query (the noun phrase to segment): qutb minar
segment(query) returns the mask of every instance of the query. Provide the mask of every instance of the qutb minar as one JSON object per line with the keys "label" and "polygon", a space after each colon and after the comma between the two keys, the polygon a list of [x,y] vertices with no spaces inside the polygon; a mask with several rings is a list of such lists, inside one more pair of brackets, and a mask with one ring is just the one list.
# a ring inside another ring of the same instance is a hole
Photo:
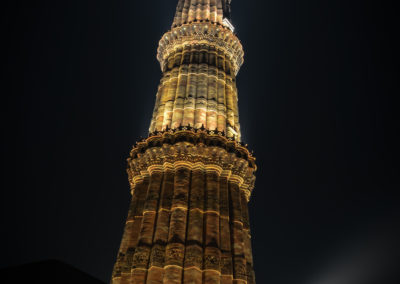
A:
{"label": "qutb minar", "polygon": [[159,44],[157,57],[161,65],[162,77],[157,94],[148,137],[137,143],[132,150],[128,159],[128,174],[131,187],[132,199],[121,244],[113,272],[111,284],[134,284],[151,283],[236,284],[255,283],[248,212],[248,202],[255,182],[256,160],[241,141],[238,108],[238,98],[235,78],[243,62],[243,50],[230,19],[230,0],[179,0],[171,29],[162,38]]}

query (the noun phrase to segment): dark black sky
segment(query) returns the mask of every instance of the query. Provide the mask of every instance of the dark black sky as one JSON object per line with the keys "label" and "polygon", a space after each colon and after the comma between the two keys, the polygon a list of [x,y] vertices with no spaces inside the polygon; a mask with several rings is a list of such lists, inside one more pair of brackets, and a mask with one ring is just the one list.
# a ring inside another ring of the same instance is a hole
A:
{"label": "dark black sky", "polygon": [[[258,162],[257,183],[250,205],[256,275],[258,284],[394,284],[400,264],[399,151],[399,105],[394,101],[400,93],[399,78],[398,11],[390,1],[350,0],[257,0],[232,0],[233,21],[246,52],[245,63],[237,77],[243,138],[255,152]],[[129,201],[129,189],[125,168],[125,160],[133,143],[141,136],[146,136],[157,88],[161,74],[155,55],[158,41],[171,24],[177,0],[77,1],[27,1],[9,0],[2,4],[2,52],[1,155],[1,240],[0,267],[53,258],[61,260],[107,282],[117,253]]]}

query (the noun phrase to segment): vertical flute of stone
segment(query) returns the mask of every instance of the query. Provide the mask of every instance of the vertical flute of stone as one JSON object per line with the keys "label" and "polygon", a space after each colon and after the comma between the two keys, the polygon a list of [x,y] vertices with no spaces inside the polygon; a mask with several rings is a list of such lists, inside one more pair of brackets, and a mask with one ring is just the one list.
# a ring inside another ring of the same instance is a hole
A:
{"label": "vertical flute of stone", "polygon": [[189,60],[190,62],[188,69],[188,77],[186,91],[186,98],[184,107],[184,111],[183,124],[185,126],[191,125],[189,126],[194,126],[195,101],[196,95],[197,84],[197,80],[198,64],[194,63],[194,59],[195,53],[198,51],[194,51],[192,47],[191,49],[190,56]]}
{"label": "vertical flute of stone", "polygon": [[134,253],[137,246],[142,222],[143,218],[143,209],[149,183],[149,176],[146,176],[143,180],[143,182],[138,184],[135,186],[133,194],[137,196],[137,203],[135,209],[133,212],[134,218],[132,235],[128,235],[128,245],[125,257],[126,260],[122,268],[121,284],[126,284],[130,283]]}
{"label": "vertical flute of stone", "polygon": [[210,0],[204,0],[205,2],[205,7],[206,7],[203,18],[208,19],[210,19]]}
{"label": "vertical flute of stone", "polygon": [[223,21],[223,16],[222,1],[219,1],[217,0],[217,22],[222,23]]}
{"label": "vertical flute of stone", "polygon": [[216,0],[210,0],[210,18],[211,22],[216,23],[217,21],[217,13]]}
{"label": "vertical flute of stone", "polygon": [[208,63],[209,67],[208,72],[208,86],[207,109],[207,126],[209,130],[216,130],[217,128],[217,84],[217,53],[215,47],[210,47],[209,52]]}
{"label": "vertical flute of stone", "polygon": [[203,0],[203,11],[201,20],[206,19],[208,20],[209,19],[210,9],[210,4],[209,6],[210,0]]}
{"label": "vertical flute of stone", "polygon": [[199,63],[201,54],[200,56],[201,51],[200,49],[200,45],[193,45],[192,48],[192,62],[193,66],[196,66],[195,71],[193,78],[193,83],[195,87],[193,87],[193,90],[195,90],[195,94],[193,103],[194,107],[193,112],[193,126],[196,127],[196,117],[197,113],[196,108],[198,104],[198,98],[200,91],[199,84],[200,86],[201,71],[201,67]]}
{"label": "vertical flute of stone", "polygon": [[199,104],[199,99],[201,99],[200,94],[200,88],[202,76],[201,73],[202,69],[203,69],[200,63],[201,53],[201,45],[197,44],[193,46],[194,53],[193,54],[193,63],[197,65],[196,73],[196,94],[194,102],[195,103],[194,112],[194,125],[196,128],[196,121],[198,114],[197,108]]}
{"label": "vertical flute of stone", "polygon": [[204,165],[198,165],[193,168],[192,173],[190,198],[189,207],[188,226],[186,240],[186,245],[184,263],[184,276],[183,283],[202,284],[203,252],[203,222],[204,200],[205,174]]}
{"label": "vertical flute of stone", "polygon": [[186,94],[187,83],[188,71],[188,66],[190,58],[190,46],[184,46],[182,53],[182,57],[179,70],[179,74],[177,86],[176,95],[174,103],[172,122],[172,128],[178,128],[181,124],[182,126],[184,110],[184,105]]}
{"label": "vertical flute of stone", "polygon": [[196,0],[188,0],[189,4],[188,16],[186,21],[183,22],[189,23],[194,21],[196,17],[195,9],[196,5]]}
{"label": "vertical flute of stone", "polygon": [[143,219],[138,242],[133,259],[133,272],[132,270],[133,280],[132,284],[140,284],[145,282],[150,254],[153,241],[153,236],[154,228],[157,212],[161,186],[163,175],[162,167],[156,167],[158,168],[149,169],[150,173],[150,181],[143,210]]}
{"label": "vertical flute of stone", "polygon": [[[166,103],[168,100],[169,96],[171,93],[171,83],[173,82],[173,78],[176,77],[174,68],[175,56],[176,52],[173,52],[168,58],[164,67],[163,73],[165,78],[165,75],[168,75],[168,79],[166,81],[165,90],[162,97],[161,98],[161,103],[160,105],[164,106],[164,111],[163,109],[162,115],[163,119],[165,117]],[[164,123],[164,120],[161,122]]]}
{"label": "vertical flute of stone", "polygon": [[179,48],[173,57],[171,56],[172,59],[168,62],[168,69],[170,70],[171,68],[171,74],[169,86],[168,91],[164,99],[165,104],[164,115],[163,125],[162,129],[164,130],[168,127],[169,128],[171,128],[172,117],[173,113],[173,109],[176,92],[178,81],[179,72],[180,66],[179,62],[180,64],[182,54],[182,50],[180,49]]}
{"label": "vertical flute of stone", "polygon": [[160,101],[161,92],[163,85],[160,83],[156,96],[155,104],[154,106],[151,123],[149,128],[149,132],[152,133],[154,131],[156,123],[155,124],[158,111],[158,109]]}
{"label": "vertical flute of stone", "polygon": [[196,16],[195,17],[196,20],[199,21],[202,19],[202,0],[197,0],[197,3],[195,13]]}
{"label": "vertical flute of stone", "polygon": [[244,284],[247,282],[246,269],[246,261],[244,255],[243,231],[243,227],[241,207],[241,198],[239,186],[240,182],[238,179],[232,177],[229,181],[229,185],[231,205],[230,218],[231,216],[231,239],[233,255],[234,271],[234,284]]}
{"label": "vertical flute of stone", "polygon": [[226,78],[224,70],[224,56],[222,51],[218,50],[217,65],[217,74],[218,78],[217,85],[217,104],[218,102],[217,108],[218,112],[217,121],[217,127],[218,131],[221,131],[226,132],[226,117],[225,92]]}
{"label": "vertical flute of stone", "polygon": [[[226,69],[226,103],[227,113],[226,111],[227,119],[227,126],[232,127],[230,128],[234,129],[235,124],[234,121],[234,109],[232,82],[232,76],[229,74],[230,70],[230,66],[229,62],[226,61],[226,65],[225,63]],[[228,129],[227,130],[228,137],[235,137],[235,133],[232,130]]]}
{"label": "vertical flute of stone", "polygon": [[232,172],[226,170],[221,174],[220,181],[220,236],[221,258],[221,284],[232,284],[233,278],[233,268],[231,246],[230,221],[229,212],[230,211],[229,204],[229,193],[228,180]]}
{"label": "vertical flute of stone", "polygon": [[159,100],[157,108],[157,112],[154,130],[161,131],[162,129],[164,118],[165,102],[165,98],[167,95],[170,83],[170,79],[171,73],[170,71],[166,71],[161,81],[161,85],[159,97]]}
{"label": "vertical flute of stone", "polygon": [[220,197],[219,188],[219,177],[221,173],[221,169],[215,166],[207,165],[206,170],[207,177],[206,175],[205,217],[204,215],[205,223],[205,240],[204,263],[204,269],[203,278],[205,284],[219,284],[221,275],[220,262],[221,257],[220,252],[220,226],[219,222],[220,220],[219,195]]}
{"label": "vertical flute of stone", "polygon": [[204,19],[208,19],[207,16],[207,11],[209,10],[209,6],[208,8],[206,1],[207,3],[207,0],[201,0],[201,8],[200,17],[199,21],[202,21]]}
{"label": "vertical flute of stone", "polygon": [[190,7],[191,3],[191,0],[185,0],[184,6],[182,12],[182,16],[179,23],[177,24],[179,25],[183,24],[187,21],[189,14]]}
{"label": "vertical flute of stone", "polygon": [[240,131],[239,116],[238,97],[238,91],[236,85],[236,79],[234,79],[234,83],[232,84],[233,94],[233,104],[234,118],[235,130],[238,134],[238,139],[240,142]]}
{"label": "vertical flute of stone", "polygon": [[246,195],[244,191],[241,191],[241,203],[242,207],[243,229],[244,251],[244,253],[246,261],[246,267],[247,283],[250,284],[254,284],[255,282],[253,270],[253,262],[251,246],[250,226],[249,219],[248,208],[247,203],[248,203]]}
{"label": "vertical flute of stone", "polygon": [[[133,191],[134,193],[131,201],[125,228],[124,231],[116,263],[114,267],[113,274],[113,283],[121,284],[121,277],[123,272],[127,279],[130,275],[130,266],[126,265],[128,262],[128,255],[129,251],[134,251],[136,245],[131,241],[135,237],[135,233],[139,234],[137,229],[136,231],[134,226],[136,209],[140,196],[140,190],[143,186],[143,182],[139,184],[136,184]],[[130,255],[131,258],[134,255]]]}
{"label": "vertical flute of stone", "polygon": [[190,167],[189,167],[183,163],[175,165],[175,171],[174,192],[171,209],[170,227],[169,231],[168,242],[166,250],[165,263],[165,267],[164,284],[168,284],[181,283],[183,272],[183,265],[185,246],[186,228],[187,222],[188,200],[190,185]]}
{"label": "vertical flute of stone", "polygon": [[157,217],[156,228],[154,234],[153,246],[151,250],[151,254],[150,258],[149,269],[146,283],[151,284],[159,284],[163,283],[166,245],[168,241],[171,206],[174,188],[174,171],[173,166],[168,167],[164,164],[164,175],[162,187],[161,192],[160,203],[158,212]]}
{"label": "vertical flute of stone", "polygon": [[195,113],[195,128],[201,128],[202,126],[206,127],[207,98],[208,66],[207,62],[208,60],[207,46],[203,45],[199,45],[200,49],[199,56],[198,61],[199,59],[199,72],[197,88],[196,106]]}
{"label": "vertical flute of stone", "polygon": [[[129,247],[129,244],[131,241],[133,233],[133,225],[135,218],[134,213],[138,198],[137,195],[137,191],[132,197],[129,209],[125,227],[117,259],[114,272],[118,269],[118,276],[121,276],[121,270],[120,263],[124,261],[126,256],[127,251]],[[136,188],[138,189],[139,184],[136,184]]]}
{"label": "vertical flute of stone", "polygon": [[183,12],[185,7],[184,6],[184,5],[186,1],[184,0],[179,0],[177,6],[175,15],[172,27],[176,26],[176,24],[180,24],[181,22]]}

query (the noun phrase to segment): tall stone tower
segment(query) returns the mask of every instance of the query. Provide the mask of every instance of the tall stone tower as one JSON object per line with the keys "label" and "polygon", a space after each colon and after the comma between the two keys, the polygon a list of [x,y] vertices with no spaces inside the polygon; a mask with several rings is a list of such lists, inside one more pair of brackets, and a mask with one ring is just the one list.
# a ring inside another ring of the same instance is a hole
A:
{"label": "tall stone tower", "polygon": [[213,283],[232,284],[255,283],[253,265],[247,204],[255,181],[255,159],[241,141],[235,78],[243,62],[243,50],[230,22],[230,0],[179,0],[171,29],[161,38],[157,55],[163,74],[156,98],[148,137],[135,145],[128,160],[128,174],[131,187],[132,199],[120,248],[112,277],[112,284],[164,283],[209,284]]}

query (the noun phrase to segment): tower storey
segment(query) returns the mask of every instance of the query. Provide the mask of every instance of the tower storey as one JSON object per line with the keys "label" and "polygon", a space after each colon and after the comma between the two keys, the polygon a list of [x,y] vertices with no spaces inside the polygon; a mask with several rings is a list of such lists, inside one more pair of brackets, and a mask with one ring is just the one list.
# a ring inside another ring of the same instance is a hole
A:
{"label": "tower storey", "polygon": [[161,283],[228,284],[255,283],[247,205],[255,182],[256,160],[241,141],[238,108],[238,99],[235,78],[243,62],[243,50],[230,22],[230,0],[179,0],[171,29],[161,39],[157,55],[163,74],[158,90],[148,137],[134,146],[128,159],[128,176],[131,188],[132,198],[121,244],[110,283],[117,284]]}

